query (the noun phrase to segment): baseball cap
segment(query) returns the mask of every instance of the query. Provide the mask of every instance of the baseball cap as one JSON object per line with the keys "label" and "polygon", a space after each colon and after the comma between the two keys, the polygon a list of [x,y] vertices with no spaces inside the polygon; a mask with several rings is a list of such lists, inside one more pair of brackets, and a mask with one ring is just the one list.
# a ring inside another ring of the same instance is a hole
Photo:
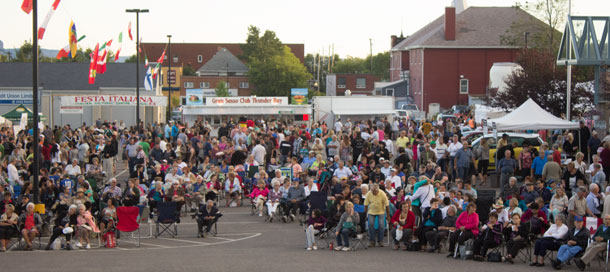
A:
{"label": "baseball cap", "polygon": [[574,219],[575,222],[578,221],[582,222],[583,221],[583,217],[581,216],[575,216]]}

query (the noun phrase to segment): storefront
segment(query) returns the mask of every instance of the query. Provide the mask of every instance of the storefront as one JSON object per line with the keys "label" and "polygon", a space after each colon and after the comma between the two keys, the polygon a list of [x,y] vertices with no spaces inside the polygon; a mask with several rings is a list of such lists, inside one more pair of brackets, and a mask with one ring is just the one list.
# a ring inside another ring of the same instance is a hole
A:
{"label": "storefront", "polygon": [[312,110],[310,105],[289,105],[287,97],[266,97],[247,96],[243,97],[216,97],[194,98],[190,99],[194,102],[189,105],[187,96],[187,105],[182,107],[183,122],[191,124],[198,120],[208,121],[212,126],[217,127],[222,123],[233,119],[236,123],[241,118],[253,120],[279,120],[291,123],[309,123]]}

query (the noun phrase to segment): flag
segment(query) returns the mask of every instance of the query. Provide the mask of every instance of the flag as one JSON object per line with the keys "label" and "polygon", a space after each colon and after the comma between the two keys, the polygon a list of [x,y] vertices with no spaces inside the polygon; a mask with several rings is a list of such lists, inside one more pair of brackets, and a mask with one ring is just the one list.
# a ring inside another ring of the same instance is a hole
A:
{"label": "flag", "polygon": [[22,3],[21,9],[27,14],[30,14],[33,8],[33,0],[24,0]]}
{"label": "flag", "polygon": [[142,52],[141,47],[142,37],[140,37],[140,39],[138,43],[138,50],[140,54]]}
{"label": "flag", "polygon": [[152,77],[151,68],[149,67],[146,73],[144,84],[145,90],[150,91],[152,91],[153,85],[152,81]]}
{"label": "flag", "polygon": [[50,20],[58,6],[60,2],[60,0],[55,0],[41,25],[38,30],[38,39],[41,40],[42,40],[48,24]]}
{"label": "flag", "polygon": [[106,70],[106,63],[107,55],[107,51],[108,50],[104,49],[103,53],[101,53],[99,57],[98,56],[96,71],[97,74],[104,74]]}
{"label": "flag", "polygon": [[122,42],[122,32],[120,32],[118,40],[119,44],[119,47],[115,55],[115,57],[114,61],[117,62],[119,58],[120,50],[121,52]]}
{"label": "flag", "polygon": [[131,22],[129,22],[128,29],[128,35],[131,41],[132,40],[133,42],[133,37],[131,31]]}
{"label": "flag", "polygon": [[153,79],[156,79],[160,68],[160,64],[158,63],[157,63],[153,71]]}
{"label": "flag", "polygon": [[69,57],[71,53],[70,52],[70,45],[67,45],[59,51],[56,57],[58,60],[65,57]]}
{"label": "flag", "polygon": [[106,43],[106,46],[110,47],[113,41],[112,39],[110,40]]}
{"label": "flag", "polygon": [[96,73],[97,67],[97,63],[99,47],[99,43],[97,43],[93,53],[91,55],[90,65],[89,74],[89,84],[94,84],[95,82]]}
{"label": "flag", "polygon": [[74,58],[76,57],[77,47],[77,36],[76,29],[75,25],[73,21],[71,21],[69,29],[69,57]]}
{"label": "flag", "polygon": [[149,66],[149,64],[146,54],[145,55],[145,68]]}
{"label": "flag", "polygon": [[161,56],[160,57],[157,61],[157,63],[163,63],[165,55],[166,50],[164,48],[164,51],[163,51]]}

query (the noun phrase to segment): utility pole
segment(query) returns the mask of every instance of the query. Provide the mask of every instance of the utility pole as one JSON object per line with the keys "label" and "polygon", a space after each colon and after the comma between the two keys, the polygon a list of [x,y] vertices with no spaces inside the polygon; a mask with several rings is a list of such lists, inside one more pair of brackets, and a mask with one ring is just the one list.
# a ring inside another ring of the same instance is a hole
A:
{"label": "utility pole", "polygon": [[373,39],[369,38],[370,46],[370,70],[371,74],[373,70],[373,62],[372,47],[372,40]]}
{"label": "utility pole", "polygon": [[140,82],[139,75],[139,48],[139,13],[147,13],[150,11],[147,9],[127,9],[126,12],[129,13],[136,13],[136,94],[137,98],[136,111],[136,127],[139,134],[140,132],[140,97],[139,86]]}
{"label": "utility pole", "polygon": [[33,95],[32,99],[33,103],[33,143],[34,150],[33,179],[33,198],[34,203],[39,203],[39,186],[40,148],[40,140],[39,138],[40,134],[38,124],[39,120],[38,99],[38,35],[37,27],[38,29],[37,16],[37,0],[32,0],[32,16],[33,28],[32,39],[33,43],[32,52],[32,76],[33,84],[32,88]]}
{"label": "utility pole", "polygon": [[[168,71],[167,75],[168,91],[168,99],[167,118],[167,122],[168,124],[171,119],[171,99],[172,83],[170,79],[171,77],[171,64],[172,60],[171,53],[171,39],[172,35],[167,35],[168,41]],[[161,63],[163,63],[163,60],[161,60]]]}
{"label": "utility pole", "polygon": [[[566,119],[571,122],[571,72],[572,68],[570,64],[568,62],[567,67],[567,83],[566,110]],[[567,59],[571,59],[571,51],[570,38],[566,39]],[[571,13],[571,0],[569,0],[568,17],[568,23]]]}

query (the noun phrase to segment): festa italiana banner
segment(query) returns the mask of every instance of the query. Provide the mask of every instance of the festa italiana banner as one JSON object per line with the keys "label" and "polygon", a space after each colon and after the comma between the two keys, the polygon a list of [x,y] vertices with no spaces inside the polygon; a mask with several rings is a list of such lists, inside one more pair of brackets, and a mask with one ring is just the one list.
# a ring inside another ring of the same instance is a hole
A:
{"label": "festa italiana banner", "polygon": [[[105,105],[116,106],[137,106],[137,97],[133,95],[83,95],[81,96],[61,96],[61,106],[101,106]],[[140,106],[167,106],[167,97],[159,96],[140,96]]]}

